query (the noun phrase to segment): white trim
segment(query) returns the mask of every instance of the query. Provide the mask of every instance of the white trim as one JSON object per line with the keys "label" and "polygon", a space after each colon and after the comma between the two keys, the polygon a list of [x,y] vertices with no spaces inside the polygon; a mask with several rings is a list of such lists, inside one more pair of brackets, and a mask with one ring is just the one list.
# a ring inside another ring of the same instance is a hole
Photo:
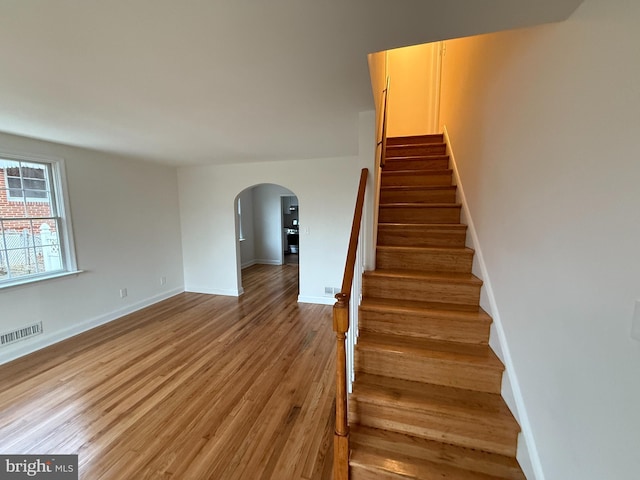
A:
{"label": "white trim", "polygon": [[275,266],[283,265],[283,261],[276,259],[256,259],[255,261],[254,259],[254,264],[271,265],[277,265]]}
{"label": "white trim", "polygon": [[442,67],[444,53],[445,55],[444,41],[439,41],[435,47],[437,51],[433,57],[435,74],[432,85],[435,85],[435,91],[434,95],[435,97],[433,119],[434,117],[433,131],[437,133],[440,123],[441,101]]}
{"label": "white trim", "polygon": [[65,226],[63,230],[64,251],[65,257],[63,260],[68,271],[77,270],[77,262],[75,248],[73,228],[72,225],[70,205],[66,175],[66,168],[64,159],[56,159],[52,167],[56,174],[53,178],[57,193],[56,201],[58,202],[58,214]]}
{"label": "white trim", "polygon": [[312,304],[331,305],[335,305],[336,299],[332,297],[324,297],[306,296],[298,295],[298,303],[308,303]]}
{"label": "white trim", "polygon": [[[51,184],[49,201],[55,206],[56,217],[60,219],[60,243],[65,273],[74,274],[78,272],[71,215],[65,164],[64,158],[11,152],[3,150],[0,153],[0,159],[46,164],[50,169],[49,176]],[[57,278],[63,275],[54,272],[52,275],[44,275],[40,277],[26,276],[25,280],[13,280],[3,281],[4,286],[21,285],[28,283],[30,277],[37,281],[47,278]]]}
{"label": "white trim", "polygon": [[497,352],[505,366],[505,371],[508,378],[502,383],[503,397],[511,396],[515,404],[515,414],[518,418],[521,429],[521,438],[525,444],[524,448],[518,448],[518,455],[528,454],[528,457],[519,463],[524,464],[529,461],[537,480],[545,480],[544,474],[538,451],[515,369],[496,301],[488,271],[474,224],[461,181],[450,139],[446,125],[443,125],[443,132],[454,178],[457,188],[458,195],[468,228],[484,288],[489,305],[481,305],[493,319],[493,323],[501,352]]}
{"label": "white trim", "polygon": [[238,237],[239,241],[244,241],[245,239],[243,232],[242,223],[242,217],[241,198],[239,194],[236,201],[237,209],[236,209],[238,228]]}
{"label": "white trim", "polygon": [[254,265],[257,264],[257,261],[254,259],[241,264],[241,269],[244,269]]}
{"label": "white trim", "polygon": [[0,284],[0,291],[2,290],[28,286],[36,283],[41,282],[63,278],[69,276],[76,276],[85,272],[82,270],[78,270],[74,271],[63,271],[58,273],[48,274],[42,274],[42,276],[30,276],[23,279],[25,280],[9,283],[4,285]]}
{"label": "white trim", "polygon": [[26,341],[20,347],[6,354],[0,354],[0,365],[11,361],[34,352],[92,329],[101,325],[105,324],[179,294],[185,291],[181,288],[177,288],[151,297],[106,314],[101,315],[50,334],[46,334],[46,322],[45,325],[45,333],[39,336],[32,341]]}
{"label": "white trim", "polygon": [[213,289],[208,287],[195,285],[196,286],[185,286],[185,292],[198,293],[209,294],[213,295],[230,296],[237,297],[241,295],[244,291],[243,289]]}

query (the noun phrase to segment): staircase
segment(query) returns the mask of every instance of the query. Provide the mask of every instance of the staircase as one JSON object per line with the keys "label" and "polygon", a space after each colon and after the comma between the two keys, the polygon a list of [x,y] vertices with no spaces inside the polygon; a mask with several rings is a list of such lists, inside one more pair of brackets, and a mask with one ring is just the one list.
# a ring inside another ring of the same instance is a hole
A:
{"label": "staircase", "polygon": [[519,426],[500,395],[503,365],[488,345],[491,318],[478,306],[482,281],[470,273],[474,251],[465,247],[466,227],[460,223],[461,204],[456,203],[456,192],[442,135],[388,138],[381,183],[376,269],[363,275],[363,298],[360,308],[360,335],[356,349],[356,378],[349,404],[350,438],[350,476],[353,480],[444,479],[465,480],[526,479],[515,459]]}

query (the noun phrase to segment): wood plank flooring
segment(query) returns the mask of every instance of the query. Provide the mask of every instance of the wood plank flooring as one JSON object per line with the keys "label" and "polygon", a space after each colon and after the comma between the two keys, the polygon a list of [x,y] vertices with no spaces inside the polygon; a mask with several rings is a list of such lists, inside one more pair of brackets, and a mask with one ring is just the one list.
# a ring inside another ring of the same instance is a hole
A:
{"label": "wood plank flooring", "polygon": [[80,478],[90,480],[167,479],[279,479],[330,479],[333,453],[335,340],[332,331],[331,306],[297,304],[297,265],[273,266],[256,265],[243,271],[244,296],[237,298],[185,293],[0,367],[0,454],[78,453]]}

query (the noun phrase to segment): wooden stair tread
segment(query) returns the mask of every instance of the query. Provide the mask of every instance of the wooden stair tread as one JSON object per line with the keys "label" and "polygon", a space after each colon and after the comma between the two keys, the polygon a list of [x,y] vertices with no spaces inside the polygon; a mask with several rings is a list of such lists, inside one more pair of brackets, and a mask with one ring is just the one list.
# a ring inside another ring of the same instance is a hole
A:
{"label": "wooden stair tread", "polygon": [[405,479],[409,478],[428,480],[434,479],[467,480],[491,479],[516,480],[526,480],[515,459],[501,455],[464,448],[401,434],[355,425],[351,431],[351,440],[355,448],[350,461],[351,465],[369,469],[374,472],[387,473]]}
{"label": "wooden stair tread", "polygon": [[[386,203],[380,205],[380,208],[461,208],[461,204],[459,203],[403,203]],[[429,223],[424,225],[430,225]]]}
{"label": "wooden stair tread", "polygon": [[387,151],[391,150],[392,151],[398,149],[408,148],[431,147],[437,147],[446,148],[446,144],[442,141],[413,142],[409,141],[405,143],[406,142],[398,143],[391,143],[390,145],[387,138]]}
{"label": "wooden stair tread", "polygon": [[391,142],[389,142],[390,138],[387,138],[386,146],[394,148],[405,147],[435,146],[446,146],[443,139],[430,139],[426,141],[422,141],[417,137],[411,137],[391,137]]}
{"label": "wooden stair tread", "polygon": [[440,169],[428,170],[420,169],[418,170],[383,170],[382,175],[385,176],[404,176],[409,175],[413,176],[418,175],[422,176],[439,175],[446,175],[452,173],[452,169]]}
{"label": "wooden stair tread", "polygon": [[378,218],[381,223],[404,223],[427,224],[433,223],[438,224],[460,224],[461,204],[450,201],[453,199],[449,199],[446,203],[427,201],[396,202],[386,201],[379,204],[379,214]]}
{"label": "wooden stair tread", "polygon": [[436,185],[419,186],[412,185],[402,186],[394,185],[389,186],[381,186],[381,190],[388,191],[421,191],[444,190],[456,190],[457,188],[456,186]]}
{"label": "wooden stair tread", "polygon": [[381,190],[443,190],[441,189],[453,190],[457,188],[457,186],[453,185],[393,185],[381,186]]}
{"label": "wooden stair tread", "polygon": [[403,228],[416,230],[419,229],[431,229],[436,230],[440,229],[445,230],[462,230],[466,231],[468,227],[467,225],[459,223],[455,224],[449,224],[443,223],[439,224],[433,223],[400,223],[382,222],[378,224],[378,228]]}
{"label": "wooden stair tread", "polygon": [[359,337],[358,349],[362,351],[371,350],[383,351],[405,355],[411,355],[417,358],[428,358],[457,363],[463,365],[479,365],[488,370],[504,371],[504,367],[502,363],[488,345],[479,345],[435,340],[405,336],[392,335],[363,331]]}
{"label": "wooden stair tread", "polygon": [[518,424],[498,392],[483,392],[453,385],[434,384],[430,382],[395,378],[383,375],[358,372],[349,406],[349,418],[352,424],[357,424],[458,446],[515,457],[517,440],[520,429]]}
{"label": "wooden stair tread", "polygon": [[411,170],[399,169],[383,169],[380,179],[381,186],[405,186],[414,185],[418,186],[429,185],[452,186],[453,172],[451,169],[441,168],[444,166],[439,166],[439,168]]}
{"label": "wooden stair tread", "polygon": [[455,254],[463,252],[469,254],[473,254],[474,250],[467,247],[422,247],[400,246],[389,246],[381,245],[376,247],[377,250],[390,252],[405,253],[426,253],[430,252],[435,254],[440,253],[446,253]]}
{"label": "wooden stair tread", "polygon": [[398,269],[425,272],[435,272],[468,273],[472,272],[472,265],[474,250],[466,247],[428,246],[387,246],[381,245],[376,248],[376,269]]}
{"label": "wooden stair tread", "polygon": [[395,156],[391,157],[387,156],[384,160],[403,160],[401,161],[408,160],[449,160],[449,155],[443,154],[430,154],[432,155],[426,154],[426,155],[422,154],[420,155],[411,155]]}
{"label": "wooden stair tread", "polygon": [[402,301],[368,297],[363,299],[359,308],[359,324],[360,332],[375,332],[383,334],[403,335],[421,338],[427,338],[435,340],[487,345],[489,340],[490,327],[492,323],[492,318],[477,306],[474,310],[454,304],[442,304],[414,301]]}
{"label": "wooden stair tread", "polygon": [[384,153],[385,160],[394,157],[404,156],[443,155],[447,154],[447,147],[444,141],[415,142],[409,140],[410,143],[406,143],[399,141],[396,143],[392,142],[390,145],[388,141]]}
{"label": "wooden stair tread", "polygon": [[437,170],[448,169],[450,166],[450,161],[449,156],[436,154],[432,155],[426,154],[417,155],[387,156],[383,167],[383,174],[392,171],[415,170]]}
{"label": "wooden stair tread", "polygon": [[429,272],[421,272],[410,270],[378,269],[376,270],[366,271],[363,276],[368,277],[404,278],[419,280],[426,282],[443,282],[457,284],[482,285],[484,283],[479,278],[472,274],[468,273]]}
{"label": "wooden stair tread", "polygon": [[361,401],[382,405],[386,405],[413,409],[417,411],[427,411],[436,412],[445,416],[453,416],[467,418],[471,422],[496,426],[518,432],[521,431],[511,412],[499,394],[481,392],[453,387],[413,381],[364,373],[358,373],[357,378],[352,395]]}
{"label": "wooden stair tread", "polygon": [[377,245],[384,245],[409,246],[441,246],[456,247],[460,248],[465,246],[466,238],[467,226],[459,223],[424,223],[424,221],[419,223],[398,222],[398,220],[387,219],[387,222],[381,221],[378,224],[378,230]]}
{"label": "wooden stair tread", "polygon": [[444,142],[444,136],[441,132],[437,134],[429,134],[413,135],[405,136],[387,137],[386,142],[387,146],[404,145],[427,144],[437,143],[440,144]]}
{"label": "wooden stair tread", "polygon": [[408,203],[420,203],[424,204],[443,203],[455,203],[457,200],[457,187],[449,184],[443,185],[385,185],[380,188],[379,204],[382,205],[399,202]]}
{"label": "wooden stair tread", "polygon": [[460,305],[413,301],[366,297],[362,299],[360,310],[376,310],[399,313],[419,314],[427,312],[431,317],[452,318],[463,318],[472,321],[478,321],[491,323],[492,319],[485,311],[479,308],[475,311],[470,311],[466,308]]}
{"label": "wooden stair tread", "polygon": [[[389,455],[388,452],[369,447],[364,447],[352,452],[349,463],[351,467],[350,477],[354,480],[438,480],[446,479],[454,480],[499,480],[499,477],[490,476],[478,473],[463,470],[443,464],[438,464],[413,458],[400,454]],[[361,473],[357,468],[362,468],[365,472]]]}

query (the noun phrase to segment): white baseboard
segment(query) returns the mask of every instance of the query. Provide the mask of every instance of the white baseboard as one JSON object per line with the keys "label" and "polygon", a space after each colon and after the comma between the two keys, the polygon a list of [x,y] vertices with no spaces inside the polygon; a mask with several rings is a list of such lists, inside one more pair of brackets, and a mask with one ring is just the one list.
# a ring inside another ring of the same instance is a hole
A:
{"label": "white baseboard", "polygon": [[251,260],[241,264],[241,269],[243,269],[256,265],[260,264],[261,265],[274,265],[278,266],[283,264],[279,260],[267,259],[254,259],[252,260]]}
{"label": "white baseboard", "polygon": [[513,362],[485,261],[461,181],[446,124],[443,130],[455,183],[457,187],[458,197],[462,206],[462,212],[466,222],[475,254],[474,266],[477,262],[479,272],[473,272],[483,280],[483,287],[485,294],[481,299],[481,307],[493,318],[492,333],[490,344],[505,366],[506,377],[503,381],[502,388],[502,395],[518,420],[521,428],[521,434],[519,438],[518,459],[528,479],[533,480],[545,480],[545,478],[530,422],[526,410],[524,400]]}
{"label": "white baseboard", "polygon": [[306,296],[298,295],[298,302],[301,303],[322,304],[323,305],[334,305],[337,300],[333,297],[324,297]]}
{"label": "white baseboard", "polygon": [[154,296],[119,309],[93,318],[49,334],[46,333],[46,323],[45,326],[45,333],[30,340],[23,341],[25,343],[5,354],[0,354],[0,365],[11,361],[57,343],[94,328],[107,323],[181,293],[185,290],[178,288]]}
{"label": "white baseboard", "polygon": [[272,265],[282,265],[282,262],[278,259],[256,259],[253,264]]}

